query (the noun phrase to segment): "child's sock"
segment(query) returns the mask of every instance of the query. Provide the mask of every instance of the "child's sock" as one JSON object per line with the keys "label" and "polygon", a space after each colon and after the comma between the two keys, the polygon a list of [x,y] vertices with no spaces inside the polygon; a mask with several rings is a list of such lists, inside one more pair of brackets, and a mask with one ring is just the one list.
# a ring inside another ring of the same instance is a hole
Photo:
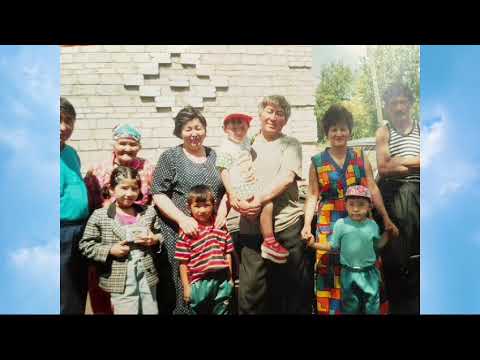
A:
{"label": "child's sock", "polygon": [[268,234],[270,235],[266,235],[264,238],[264,241],[267,242],[276,241],[274,234]]}

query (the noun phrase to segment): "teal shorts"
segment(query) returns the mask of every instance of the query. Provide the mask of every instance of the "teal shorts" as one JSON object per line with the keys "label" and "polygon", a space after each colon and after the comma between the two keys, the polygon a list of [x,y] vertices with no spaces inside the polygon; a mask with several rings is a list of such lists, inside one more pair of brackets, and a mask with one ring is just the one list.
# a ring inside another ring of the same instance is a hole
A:
{"label": "teal shorts", "polygon": [[227,274],[223,271],[212,273],[201,280],[194,282],[191,286],[191,297],[190,304],[191,308],[195,314],[203,314],[226,315],[230,314],[230,301],[233,291],[233,287],[228,280]]}
{"label": "teal shorts", "polygon": [[342,299],[342,313],[349,314],[380,314],[380,274],[377,268],[373,266],[360,270],[355,270],[342,266],[341,273]]}

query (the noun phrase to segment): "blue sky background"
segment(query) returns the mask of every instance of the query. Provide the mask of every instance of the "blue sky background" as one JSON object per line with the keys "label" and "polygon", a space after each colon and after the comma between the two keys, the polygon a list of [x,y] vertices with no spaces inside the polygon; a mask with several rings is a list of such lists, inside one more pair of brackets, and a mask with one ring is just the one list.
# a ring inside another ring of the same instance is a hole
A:
{"label": "blue sky background", "polygon": [[0,227],[2,231],[2,245],[0,249],[0,282],[1,286],[0,307],[0,314],[55,314],[59,312],[59,132],[59,112],[58,107],[60,84],[59,46],[0,46],[0,155],[2,160],[0,164],[2,211],[0,218]]}
{"label": "blue sky background", "polygon": [[421,87],[422,143],[421,204],[421,251],[422,255],[421,292],[421,311],[428,314],[435,313],[462,314],[480,313],[480,229],[479,212],[475,205],[480,202],[480,120],[480,46],[421,46]]}

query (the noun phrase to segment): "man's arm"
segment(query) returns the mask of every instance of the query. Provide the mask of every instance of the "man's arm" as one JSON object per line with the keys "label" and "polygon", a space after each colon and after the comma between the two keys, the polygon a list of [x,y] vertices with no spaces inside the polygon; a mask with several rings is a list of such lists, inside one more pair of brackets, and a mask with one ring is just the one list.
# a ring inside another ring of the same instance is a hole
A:
{"label": "man's arm", "polygon": [[398,157],[392,158],[390,155],[388,146],[389,138],[389,133],[387,127],[383,126],[376,131],[376,150],[377,164],[379,173],[382,177],[407,175],[418,170],[420,167],[420,156],[412,157]]}
{"label": "man's arm", "polygon": [[267,203],[273,200],[285,192],[290,185],[294,183],[297,179],[297,174],[289,169],[286,174],[277,181],[269,188],[264,192],[259,194],[259,200],[262,206]]}

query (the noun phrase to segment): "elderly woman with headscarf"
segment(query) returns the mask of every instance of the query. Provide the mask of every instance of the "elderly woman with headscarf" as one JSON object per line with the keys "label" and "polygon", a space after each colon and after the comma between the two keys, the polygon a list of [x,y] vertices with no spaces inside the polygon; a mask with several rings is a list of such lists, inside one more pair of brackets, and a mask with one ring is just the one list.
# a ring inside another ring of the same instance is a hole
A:
{"label": "elderly woman with headscarf", "polygon": [[[89,191],[89,195],[90,211],[102,207],[107,207],[116,199],[109,193],[109,186],[110,176],[113,170],[119,166],[126,166],[134,169],[138,171],[141,178],[142,187],[141,190],[142,197],[136,203],[143,205],[150,205],[152,200],[151,187],[153,168],[149,161],[137,156],[141,148],[141,133],[133,126],[129,124],[122,124],[115,127],[112,134],[113,142],[113,150],[111,158],[101,163],[87,171],[85,178],[85,182]],[[109,294],[98,287],[98,277],[94,268],[91,267],[89,273],[89,287],[90,303],[94,314],[112,314]]]}

